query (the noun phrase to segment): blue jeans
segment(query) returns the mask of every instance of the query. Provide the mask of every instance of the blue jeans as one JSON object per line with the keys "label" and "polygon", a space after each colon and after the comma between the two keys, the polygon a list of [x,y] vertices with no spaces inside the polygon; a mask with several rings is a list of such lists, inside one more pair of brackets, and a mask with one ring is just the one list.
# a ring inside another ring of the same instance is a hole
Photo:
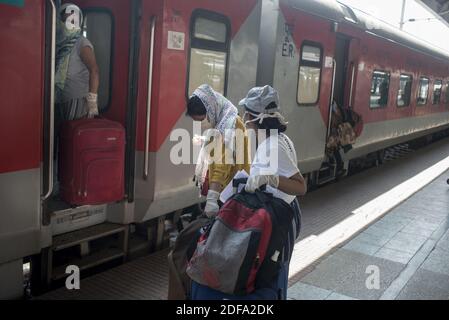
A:
{"label": "blue jeans", "polygon": [[284,262],[283,267],[282,265],[276,284],[275,282],[271,288],[265,288],[259,289],[249,295],[241,296],[232,295],[223,293],[192,281],[191,294],[191,300],[287,300],[288,276],[288,269],[289,262]]}

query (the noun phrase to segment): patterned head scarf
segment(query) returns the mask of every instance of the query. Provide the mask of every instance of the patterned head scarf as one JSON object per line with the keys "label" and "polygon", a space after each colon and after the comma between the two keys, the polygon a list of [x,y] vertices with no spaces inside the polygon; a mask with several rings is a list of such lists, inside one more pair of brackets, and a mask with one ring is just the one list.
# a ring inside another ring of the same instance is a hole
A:
{"label": "patterned head scarf", "polygon": [[70,56],[77,41],[81,38],[82,34],[81,25],[82,27],[83,18],[82,11],[75,4],[67,3],[60,7],[58,11],[59,17],[68,9],[73,8],[73,11],[79,15],[78,19],[80,25],[69,29],[64,21],[59,20],[57,27],[56,52],[56,72],[55,76],[56,98],[56,102],[61,102],[61,96],[65,86],[69,64]]}
{"label": "patterned head scarf", "polygon": [[201,100],[205,107],[207,112],[207,118],[215,130],[208,130],[206,138],[199,155],[195,172],[195,179],[199,187],[201,188],[207,175],[208,167],[211,162],[210,156],[206,148],[207,144],[211,137],[219,133],[224,140],[225,146],[230,149],[233,149],[234,131],[238,114],[238,109],[227,99],[223,95],[213,90],[208,84],[204,84],[194,91],[193,95],[198,97]]}
{"label": "patterned head scarf", "polygon": [[233,136],[232,134],[235,127],[236,121],[238,114],[238,109],[227,99],[223,95],[213,90],[208,84],[204,84],[194,91],[193,95],[198,97],[203,103],[207,111],[207,117],[212,126],[221,133],[224,138],[225,144],[228,145]]}

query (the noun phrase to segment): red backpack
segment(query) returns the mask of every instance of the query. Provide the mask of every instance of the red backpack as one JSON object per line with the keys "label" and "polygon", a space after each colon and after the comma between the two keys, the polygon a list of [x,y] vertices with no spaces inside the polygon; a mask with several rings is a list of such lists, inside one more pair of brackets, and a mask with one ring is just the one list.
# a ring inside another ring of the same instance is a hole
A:
{"label": "red backpack", "polygon": [[220,210],[217,217],[205,233],[200,237],[195,251],[187,266],[187,273],[192,280],[198,283],[227,294],[238,295],[248,295],[257,289],[268,288],[277,278],[281,266],[283,249],[288,239],[288,232],[293,220],[293,210],[287,203],[266,193],[258,191],[253,194],[243,191],[230,199]]}

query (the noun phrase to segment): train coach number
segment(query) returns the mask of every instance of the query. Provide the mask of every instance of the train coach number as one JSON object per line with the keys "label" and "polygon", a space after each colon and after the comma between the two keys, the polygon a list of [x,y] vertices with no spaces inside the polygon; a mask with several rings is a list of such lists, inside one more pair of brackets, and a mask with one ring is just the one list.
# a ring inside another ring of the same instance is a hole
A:
{"label": "train coach number", "polygon": [[290,24],[285,24],[284,29],[284,33],[285,33],[284,37],[284,41],[282,47],[282,55],[283,57],[294,58],[294,49],[293,34],[294,26]]}

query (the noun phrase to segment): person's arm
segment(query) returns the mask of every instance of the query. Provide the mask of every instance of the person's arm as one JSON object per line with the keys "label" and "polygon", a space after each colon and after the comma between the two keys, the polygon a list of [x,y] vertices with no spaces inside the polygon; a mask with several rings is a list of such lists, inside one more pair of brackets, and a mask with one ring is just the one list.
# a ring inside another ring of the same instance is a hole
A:
{"label": "person's arm", "polygon": [[99,77],[99,69],[96,60],[94,52],[92,48],[88,46],[84,46],[80,51],[80,55],[81,59],[88,69],[89,71],[89,92],[87,98],[86,96],[88,107],[88,117],[92,118],[99,115],[98,104],[98,99]]}
{"label": "person's arm", "polygon": [[[226,164],[225,151],[225,145],[219,142],[222,147],[221,160],[219,163],[213,162],[209,165],[209,188],[206,205],[204,212],[207,216],[212,217],[218,213],[219,209],[218,201],[221,192],[225,186],[224,185],[228,179],[231,173],[232,169],[232,164]],[[214,151],[217,151],[212,149],[211,156],[214,159]]]}
{"label": "person's arm", "polygon": [[229,180],[231,173],[233,169],[233,164],[227,163],[226,154],[226,148],[224,144],[219,139],[219,145],[221,145],[221,154],[216,155],[219,158],[217,162],[215,162],[215,151],[220,151],[216,149],[212,149],[211,156],[213,160],[209,167],[209,189],[213,190],[217,192],[221,192],[225,186],[224,184]]}
{"label": "person's arm", "polygon": [[301,174],[297,172],[297,174],[291,177],[292,178],[283,177],[279,177],[279,184],[278,189],[283,192],[290,195],[301,196],[306,194],[307,192],[307,186],[305,180]]}
{"label": "person's arm", "polygon": [[209,189],[221,193],[221,192],[223,189],[224,188],[222,184],[215,182],[211,182],[209,186]]}
{"label": "person's arm", "polygon": [[81,47],[80,54],[81,59],[88,69],[90,74],[89,83],[89,92],[92,93],[96,94],[98,93],[99,83],[99,70],[94,52],[92,48],[88,46],[86,46],[82,48]]}

